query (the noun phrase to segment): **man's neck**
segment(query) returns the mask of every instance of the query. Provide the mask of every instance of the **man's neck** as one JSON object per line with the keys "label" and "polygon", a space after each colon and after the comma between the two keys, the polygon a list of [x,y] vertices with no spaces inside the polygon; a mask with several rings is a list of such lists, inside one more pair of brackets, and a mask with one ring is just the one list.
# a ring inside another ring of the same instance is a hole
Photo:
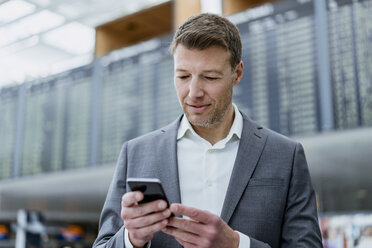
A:
{"label": "man's neck", "polygon": [[215,125],[208,127],[194,126],[193,124],[192,126],[195,132],[201,137],[206,140],[213,145],[217,143],[219,141],[227,137],[233,123],[235,115],[234,111],[234,107],[231,105],[225,115],[225,116],[221,122]]}

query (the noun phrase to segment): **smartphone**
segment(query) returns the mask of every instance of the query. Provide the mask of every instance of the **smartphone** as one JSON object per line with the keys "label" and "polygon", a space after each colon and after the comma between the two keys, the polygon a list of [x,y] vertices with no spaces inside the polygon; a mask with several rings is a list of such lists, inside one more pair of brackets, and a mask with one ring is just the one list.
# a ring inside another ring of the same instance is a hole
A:
{"label": "smartphone", "polygon": [[161,199],[166,201],[167,203],[167,207],[169,207],[169,202],[166,196],[162,186],[160,180],[156,178],[127,178],[127,183],[131,190],[132,191],[140,191],[144,194],[144,198],[143,200],[139,202],[139,204],[153,201]]}

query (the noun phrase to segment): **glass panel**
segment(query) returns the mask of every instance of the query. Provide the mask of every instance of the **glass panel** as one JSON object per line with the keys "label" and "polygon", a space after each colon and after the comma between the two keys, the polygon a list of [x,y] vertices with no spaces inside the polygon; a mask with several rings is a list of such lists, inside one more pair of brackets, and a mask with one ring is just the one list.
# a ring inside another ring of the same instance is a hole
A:
{"label": "glass panel", "polygon": [[1,142],[0,155],[0,179],[4,178],[8,178],[12,176],[13,159],[13,155],[15,142],[16,128],[16,115],[18,95],[18,90],[17,86],[12,88],[5,88],[0,91],[0,114],[1,118],[0,125],[0,138]]}

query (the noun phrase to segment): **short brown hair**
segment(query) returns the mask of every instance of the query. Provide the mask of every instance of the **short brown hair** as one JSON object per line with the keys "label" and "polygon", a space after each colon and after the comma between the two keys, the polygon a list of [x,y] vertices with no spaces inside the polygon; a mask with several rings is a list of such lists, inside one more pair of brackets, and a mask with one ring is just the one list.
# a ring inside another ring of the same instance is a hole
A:
{"label": "short brown hair", "polygon": [[192,16],[176,30],[176,31],[169,49],[173,55],[179,43],[189,49],[196,49],[203,50],[213,46],[218,46],[223,48],[230,52],[230,61],[233,71],[241,59],[242,46],[239,31],[235,25],[225,18],[214,14],[204,13]]}

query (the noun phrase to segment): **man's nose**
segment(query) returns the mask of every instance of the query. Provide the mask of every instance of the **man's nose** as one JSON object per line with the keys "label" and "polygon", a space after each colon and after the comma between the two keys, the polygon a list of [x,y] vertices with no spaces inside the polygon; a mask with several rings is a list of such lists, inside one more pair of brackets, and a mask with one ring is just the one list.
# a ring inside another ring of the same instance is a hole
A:
{"label": "man's nose", "polygon": [[196,99],[202,97],[203,97],[204,93],[203,85],[201,81],[197,77],[193,77],[191,81],[190,80],[189,88],[189,92],[188,96],[192,99]]}

